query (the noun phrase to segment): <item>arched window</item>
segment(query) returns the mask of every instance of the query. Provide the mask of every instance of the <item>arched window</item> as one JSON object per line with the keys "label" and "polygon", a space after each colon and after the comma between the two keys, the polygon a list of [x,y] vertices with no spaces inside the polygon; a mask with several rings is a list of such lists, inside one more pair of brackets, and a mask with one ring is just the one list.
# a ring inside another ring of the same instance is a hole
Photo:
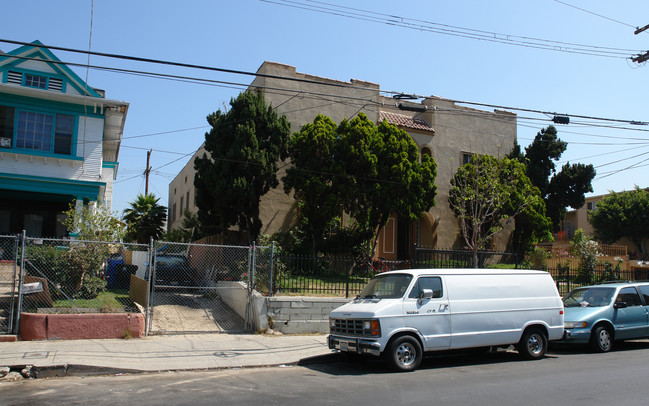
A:
{"label": "arched window", "polygon": [[430,148],[426,146],[421,149],[421,156],[426,155],[432,158],[432,152]]}

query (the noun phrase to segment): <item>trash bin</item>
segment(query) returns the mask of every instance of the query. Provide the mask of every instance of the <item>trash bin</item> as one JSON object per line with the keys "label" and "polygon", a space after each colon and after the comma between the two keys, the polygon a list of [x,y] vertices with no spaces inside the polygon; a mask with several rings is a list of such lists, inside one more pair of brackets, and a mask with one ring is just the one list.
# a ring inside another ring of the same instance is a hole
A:
{"label": "trash bin", "polygon": [[119,270],[120,267],[124,266],[124,260],[121,258],[110,258],[112,259],[107,259],[106,264],[105,276],[107,283],[108,288],[113,289],[117,289],[115,283],[117,282]]}
{"label": "trash bin", "polygon": [[[123,264],[118,267],[117,272],[114,276],[112,283],[113,285],[112,289],[130,289],[130,275],[135,275],[137,271],[138,267],[137,265]],[[111,283],[109,280],[109,287]]]}

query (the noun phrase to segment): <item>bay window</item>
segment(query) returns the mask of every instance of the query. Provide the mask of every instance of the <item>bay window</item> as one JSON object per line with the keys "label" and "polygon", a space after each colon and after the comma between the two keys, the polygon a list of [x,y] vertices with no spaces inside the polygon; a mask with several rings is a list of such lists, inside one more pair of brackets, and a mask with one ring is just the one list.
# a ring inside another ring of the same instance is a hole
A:
{"label": "bay window", "polygon": [[74,127],[74,116],[62,114],[52,114],[21,110],[6,106],[0,106],[0,137],[2,141],[0,147],[27,149],[58,154],[72,155],[72,142]]}

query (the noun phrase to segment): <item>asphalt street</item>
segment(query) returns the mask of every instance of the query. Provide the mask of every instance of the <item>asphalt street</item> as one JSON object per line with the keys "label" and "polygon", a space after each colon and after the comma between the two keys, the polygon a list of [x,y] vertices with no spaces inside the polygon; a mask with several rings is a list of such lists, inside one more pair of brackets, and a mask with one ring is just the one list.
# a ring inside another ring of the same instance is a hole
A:
{"label": "asphalt street", "polygon": [[101,404],[125,403],[143,405],[175,404],[182,405],[248,405],[252,404],[313,405],[348,404],[405,405],[584,405],[649,405],[646,386],[649,355],[649,341],[643,340],[618,345],[616,350],[603,354],[592,354],[581,348],[554,348],[545,359],[538,361],[522,361],[514,351],[476,355],[468,353],[446,354],[427,357],[419,370],[409,373],[394,373],[378,360],[355,363],[344,362],[341,357],[323,357],[323,362],[283,367],[144,374],[92,377],[73,377],[0,383],[0,398],[5,405],[47,404],[52,405]]}

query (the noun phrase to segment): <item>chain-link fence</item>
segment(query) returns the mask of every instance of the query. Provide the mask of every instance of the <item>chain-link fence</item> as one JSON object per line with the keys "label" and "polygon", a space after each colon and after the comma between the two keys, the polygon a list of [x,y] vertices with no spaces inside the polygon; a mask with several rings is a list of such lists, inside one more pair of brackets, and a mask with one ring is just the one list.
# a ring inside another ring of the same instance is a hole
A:
{"label": "chain-link fence", "polygon": [[0,236],[0,334],[7,334],[12,332],[15,319],[15,310],[17,306],[18,286],[18,269],[16,264],[16,260],[18,253],[18,242],[19,240],[17,236]]}
{"label": "chain-link fence", "polygon": [[149,304],[148,331],[152,333],[173,333],[240,331],[250,330],[248,306],[252,276],[252,263],[255,251],[252,247],[200,244],[188,244],[168,242],[155,242],[152,258],[152,265],[147,268],[146,279],[151,273],[151,294]]}
{"label": "chain-link fence", "polygon": [[[473,255],[467,251],[435,250],[417,247],[412,261],[388,261],[381,259],[328,256],[301,256],[276,252],[274,246],[241,246],[152,242],[148,245],[61,239],[30,238],[18,236],[0,236],[0,334],[15,332],[20,312],[67,313],[143,311],[146,317],[147,333],[235,332],[251,330],[259,324],[260,295],[355,296],[371,277],[380,272],[414,267],[437,268],[453,268],[472,267]],[[549,269],[562,294],[577,286],[608,280],[639,278],[616,269],[599,269],[589,274],[573,269]],[[519,266],[514,254],[481,252],[478,259],[482,266]]]}
{"label": "chain-link fence", "polygon": [[20,311],[39,313],[109,313],[139,311],[129,294],[130,276],[137,273],[138,266],[131,263],[135,252],[148,252],[147,247],[121,243],[60,239],[24,238],[20,247],[20,255],[18,259],[22,282]]}

